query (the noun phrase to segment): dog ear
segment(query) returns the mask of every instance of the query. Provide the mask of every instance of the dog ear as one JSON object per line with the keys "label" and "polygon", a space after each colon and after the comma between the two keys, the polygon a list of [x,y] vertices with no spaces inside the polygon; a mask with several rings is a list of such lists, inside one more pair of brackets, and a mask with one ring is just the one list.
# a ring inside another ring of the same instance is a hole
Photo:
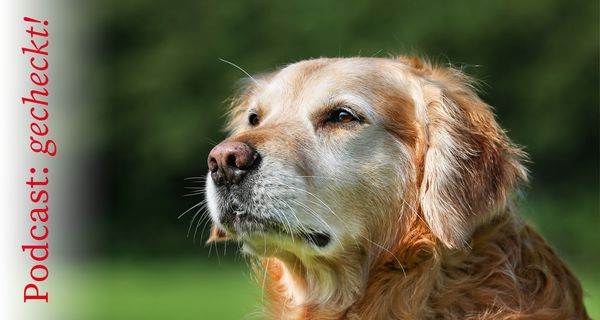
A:
{"label": "dog ear", "polygon": [[424,218],[435,236],[450,248],[459,248],[464,246],[477,225],[499,213],[505,208],[508,199],[518,183],[527,180],[527,172],[520,162],[527,157],[525,153],[514,146],[496,122],[490,107],[480,100],[472,88],[469,79],[459,71],[451,69],[432,69],[424,87],[424,104],[422,110],[416,111],[423,129],[424,143],[422,147],[424,155],[420,164],[420,205]]}
{"label": "dog ear", "polygon": [[224,241],[230,240],[230,239],[223,230],[218,227],[214,224],[213,224],[211,228],[211,231],[209,237],[206,242],[208,245],[208,243]]}

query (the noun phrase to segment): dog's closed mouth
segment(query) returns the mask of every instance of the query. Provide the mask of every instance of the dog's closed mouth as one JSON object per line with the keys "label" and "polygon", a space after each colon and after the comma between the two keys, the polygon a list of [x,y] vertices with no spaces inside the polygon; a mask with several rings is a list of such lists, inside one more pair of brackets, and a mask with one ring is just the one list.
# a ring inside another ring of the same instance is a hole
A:
{"label": "dog's closed mouth", "polygon": [[311,233],[306,235],[306,238],[316,246],[320,248],[324,247],[328,245],[331,239],[329,235],[325,233],[322,233],[319,232],[315,233]]}
{"label": "dog's closed mouth", "polygon": [[231,205],[230,209],[221,223],[226,226],[230,233],[239,233],[240,231],[250,233],[256,232],[265,233],[274,233],[280,235],[287,235],[292,238],[298,238],[303,239],[318,248],[322,248],[328,245],[331,241],[331,236],[324,232],[309,230],[305,232],[294,232],[291,235],[288,230],[278,222],[270,219],[266,219],[257,217],[235,205]]}

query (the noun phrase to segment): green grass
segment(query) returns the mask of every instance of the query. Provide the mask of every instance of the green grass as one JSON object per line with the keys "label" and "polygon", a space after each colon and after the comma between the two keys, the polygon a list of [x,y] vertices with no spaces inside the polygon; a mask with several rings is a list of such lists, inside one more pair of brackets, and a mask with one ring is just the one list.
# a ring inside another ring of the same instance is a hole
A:
{"label": "green grass", "polygon": [[577,275],[582,284],[584,293],[584,302],[587,308],[588,313],[592,319],[600,319],[600,273],[596,272],[581,273],[577,273]]}
{"label": "green grass", "polygon": [[[260,309],[262,296],[257,284],[250,278],[250,269],[243,263],[230,263],[212,264],[202,261],[151,262],[142,260],[134,262],[105,262],[74,269],[67,277],[74,282],[65,296],[69,297],[69,307],[61,309],[59,319],[102,320],[151,320],[155,319],[168,320],[205,319],[261,319],[256,315]],[[593,319],[600,319],[600,277],[593,272],[581,273],[577,273],[583,283],[588,311]]]}
{"label": "green grass", "polygon": [[79,309],[73,311],[72,319],[133,320],[142,320],[163,319],[167,320],[204,319],[257,319],[256,315],[262,298],[259,290],[250,276],[250,271],[246,265],[229,263],[217,264],[208,264],[200,261],[168,262],[153,263],[146,262],[100,264],[89,268],[77,276],[80,280],[75,287],[85,294],[77,296]]}

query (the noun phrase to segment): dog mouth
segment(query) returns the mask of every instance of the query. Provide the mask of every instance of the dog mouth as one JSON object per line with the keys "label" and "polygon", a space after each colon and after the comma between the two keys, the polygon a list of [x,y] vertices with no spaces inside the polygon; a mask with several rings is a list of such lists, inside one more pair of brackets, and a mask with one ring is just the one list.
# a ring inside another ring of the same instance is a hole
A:
{"label": "dog mouth", "polygon": [[312,233],[306,234],[307,239],[311,242],[316,246],[320,248],[322,248],[326,246],[330,243],[331,239],[331,238],[327,233],[317,232],[316,233]]}
{"label": "dog mouth", "polygon": [[275,236],[278,238],[292,239],[293,241],[300,240],[313,246],[319,248],[325,248],[331,241],[331,237],[329,233],[316,230],[307,229],[300,231],[296,231],[292,230],[281,222],[271,218],[264,218],[258,217],[243,209],[238,205],[234,204],[230,204],[221,219],[221,224],[224,228],[227,234],[231,235],[232,238],[242,240],[247,237],[260,234]]}

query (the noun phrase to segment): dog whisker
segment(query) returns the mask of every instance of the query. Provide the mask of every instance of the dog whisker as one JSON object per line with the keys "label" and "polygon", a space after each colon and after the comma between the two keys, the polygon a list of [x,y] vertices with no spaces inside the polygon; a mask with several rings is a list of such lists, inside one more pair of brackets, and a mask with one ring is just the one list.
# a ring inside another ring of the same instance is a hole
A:
{"label": "dog whisker", "polygon": [[202,195],[205,193],[201,191],[197,192],[194,192],[182,195],[182,197],[191,197],[195,196]]}
{"label": "dog whisker", "polygon": [[184,189],[195,190],[199,190],[204,191],[206,190],[205,187],[197,186],[190,186],[188,187],[184,187]]}
{"label": "dog whisker", "polygon": [[205,181],[207,177],[205,176],[193,176],[191,177],[187,177],[183,179],[186,180],[194,180],[198,182],[205,182]]}
{"label": "dog whisker", "polygon": [[191,230],[192,227],[197,216],[198,216],[199,212],[196,212],[192,218],[189,224],[189,227],[188,228],[186,237],[189,237]]}
{"label": "dog whisker", "polygon": [[236,68],[246,75],[249,78],[258,86],[260,86],[260,83],[253,77],[247,72],[239,66],[235,64],[234,63],[221,58],[219,58],[219,60]]}
{"label": "dog whisker", "polygon": [[196,240],[196,235],[199,227],[202,222],[203,221],[204,221],[202,231],[201,229],[201,234],[203,234],[206,226],[209,221],[210,223],[210,218],[206,215],[203,214],[201,218],[197,222],[193,238],[194,244]]}
{"label": "dog whisker", "polygon": [[189,212],[190,211],[199,206],[200,206],[204,205],[207,201],[206,199],[200,202],[188,209],[186,211],[179,215],[177,219],[179,219]]}

